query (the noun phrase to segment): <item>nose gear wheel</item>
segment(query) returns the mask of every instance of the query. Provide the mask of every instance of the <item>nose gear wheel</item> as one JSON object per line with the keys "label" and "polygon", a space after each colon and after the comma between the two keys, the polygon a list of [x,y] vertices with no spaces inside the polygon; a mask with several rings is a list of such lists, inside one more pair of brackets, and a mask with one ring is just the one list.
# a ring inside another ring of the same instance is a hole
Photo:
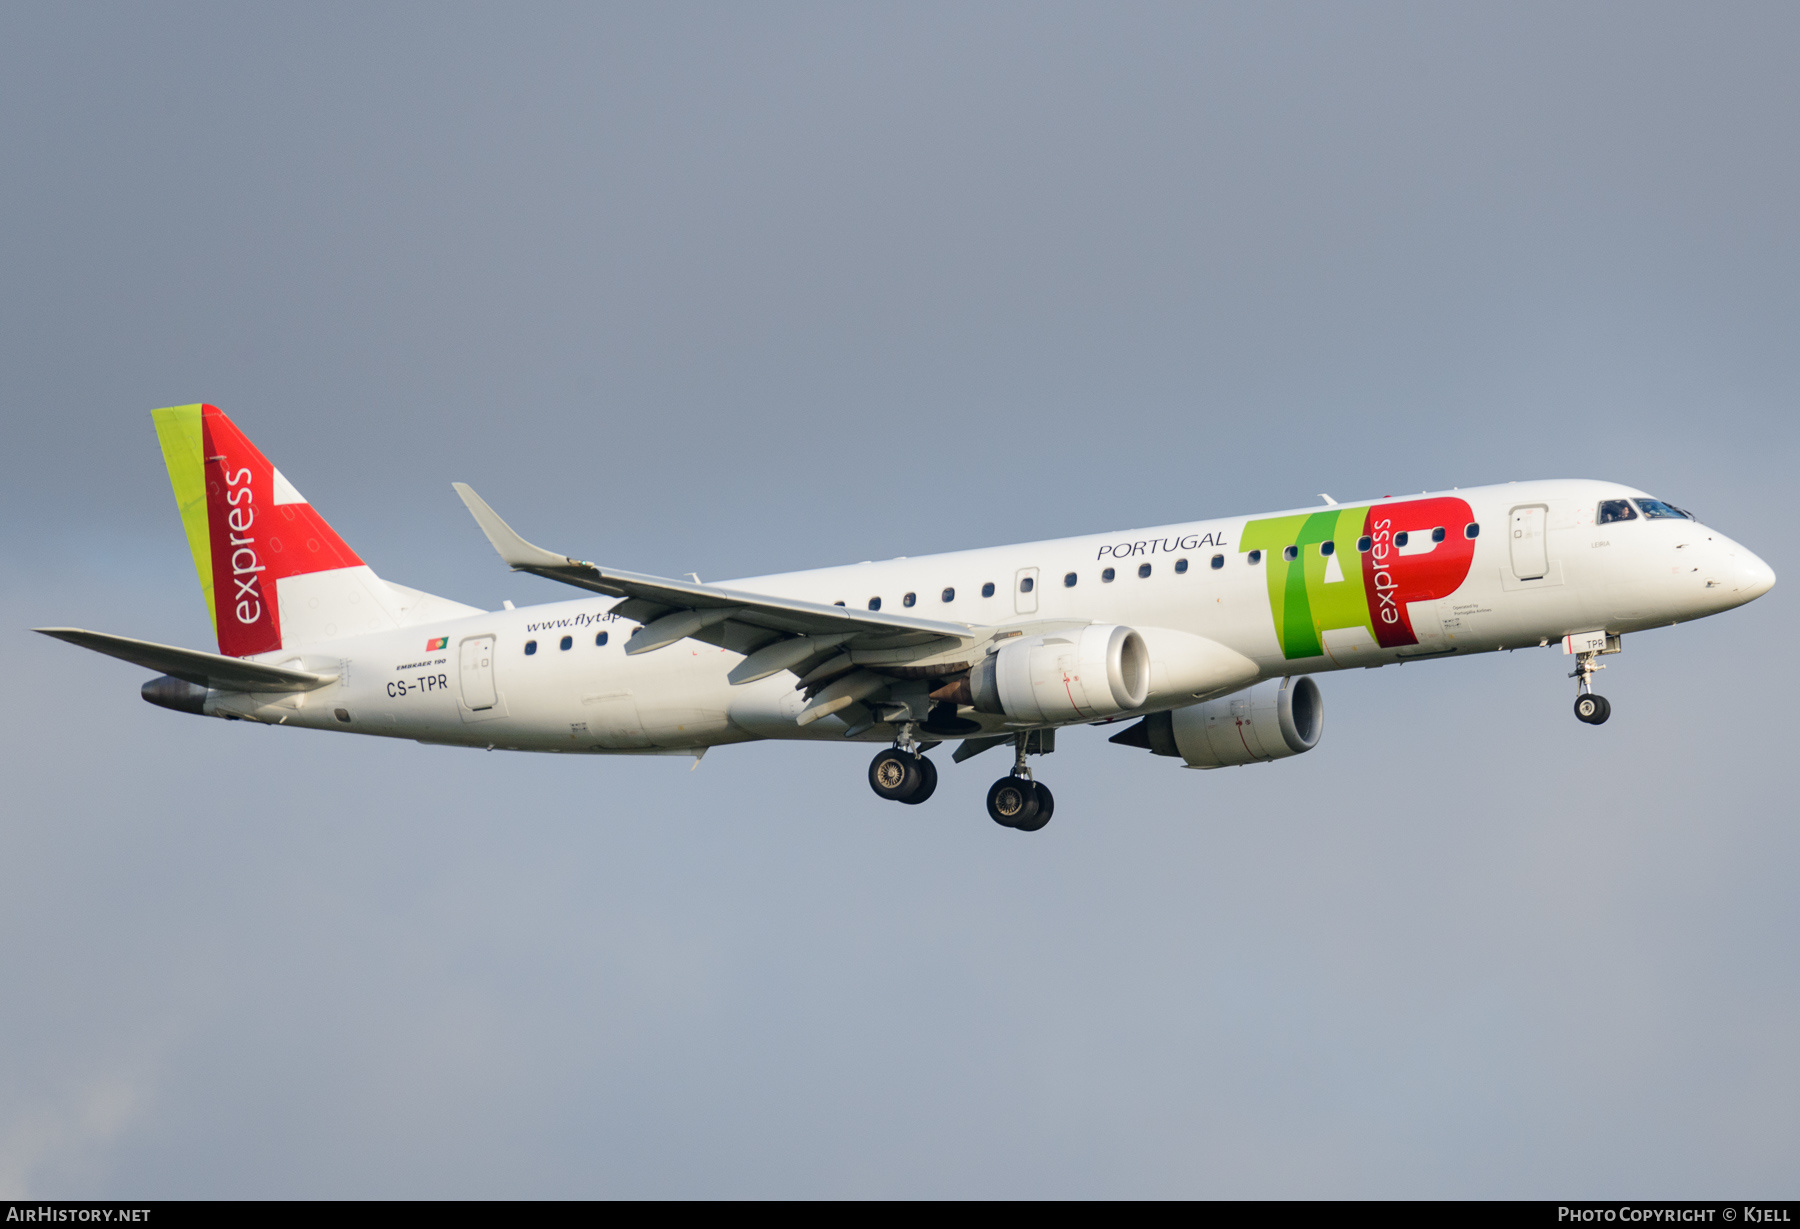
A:
{"label": "nose gear wheel", "polygon": [[1582,722],[1593,725],[1604,724],[1610,715],[1610,703],[1602,696],[1591,693],[1579,695],[1574,705],[1575,716]]}

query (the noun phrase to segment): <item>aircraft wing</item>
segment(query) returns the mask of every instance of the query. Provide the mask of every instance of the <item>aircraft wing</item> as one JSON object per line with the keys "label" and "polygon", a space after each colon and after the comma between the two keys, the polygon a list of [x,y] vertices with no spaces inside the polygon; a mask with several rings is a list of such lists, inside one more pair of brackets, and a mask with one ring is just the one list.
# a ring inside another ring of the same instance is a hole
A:
{"label": "aircraft wing", "polygon": [[35,628],[36,632],[203,686],[229,692],[297,692],[315,690],[336,680],[337,675],[323,675],[216,654],[76,628]]}
{"label": "aircraft wing", "polygon": [[[988,633],[966,625],[842,607],[615,570],[546,550],[524,540],[465,483],[452,484],[500,556],[513,570],[535,574],[598,593],[626,599],[613,609],[621,616],[645,624],[627,645],[627,652],[646,652],[689,636],[749,654],[785,637],[809,637],[819,652],[840,647],[873,664],[895,664],[986,640]],[[795,645],[792,651],[773,656],[792,656],[805,646]],[[892,663],[878,663],[875,658],[892,656]]]}

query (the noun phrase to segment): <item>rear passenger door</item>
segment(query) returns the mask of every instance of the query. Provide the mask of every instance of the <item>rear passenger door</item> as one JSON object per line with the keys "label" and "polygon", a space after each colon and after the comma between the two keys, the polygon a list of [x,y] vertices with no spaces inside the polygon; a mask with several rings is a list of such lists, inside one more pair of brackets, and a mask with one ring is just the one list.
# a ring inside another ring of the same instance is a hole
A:
{"label": "rear passenger door", "polygon": [[503,708],[499,705],[494,675],[495,637],[491,635],[464,638],[459,647],[459,677],[462,715],[464,722],[474,722],[505,715]]}

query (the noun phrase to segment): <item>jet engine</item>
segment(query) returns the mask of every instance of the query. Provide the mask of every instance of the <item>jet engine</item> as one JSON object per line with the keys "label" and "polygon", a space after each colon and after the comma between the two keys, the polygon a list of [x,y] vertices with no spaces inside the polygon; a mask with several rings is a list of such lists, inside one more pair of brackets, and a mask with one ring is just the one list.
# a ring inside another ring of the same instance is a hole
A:
{"label": "jet engine", "polygon": [[1150,685],[1150,657],[1143,637],[1134,629],[1118,625],[1094,625],[1008,642],[971,669],[968,680],[971,704],[980,712],[1003,715],[1021,722],[1046,723],[1101,718],[1143,705]]}
{"label": "jet engine", "polygon": [[1144,747],[1159,755],[1183,758],[1190,767],[1207,769],[1273,760],[1302,753],[1316,746],[1322,732],[1322,699],[1317,684],[1308,676],[1270,680],[1233,695],[1152,715],[1109,740],[1123,745]]}

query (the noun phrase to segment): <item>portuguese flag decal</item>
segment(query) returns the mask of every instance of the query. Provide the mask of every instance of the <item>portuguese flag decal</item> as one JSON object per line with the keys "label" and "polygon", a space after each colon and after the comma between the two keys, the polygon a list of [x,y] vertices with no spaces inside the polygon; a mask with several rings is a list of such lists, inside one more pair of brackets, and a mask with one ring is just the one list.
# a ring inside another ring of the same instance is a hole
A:
{"label": "portuguese flag decal", "polygon": [[428,641],[426,647],[426,651],[438,651],[446,648],[448,643],[448,637],[439,637]]}

